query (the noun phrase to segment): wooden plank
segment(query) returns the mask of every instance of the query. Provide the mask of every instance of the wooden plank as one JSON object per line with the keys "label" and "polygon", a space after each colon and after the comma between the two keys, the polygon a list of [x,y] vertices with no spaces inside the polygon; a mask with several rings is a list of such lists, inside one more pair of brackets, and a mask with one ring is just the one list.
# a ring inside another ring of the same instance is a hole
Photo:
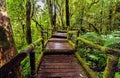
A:
{"label": "wooden plank", "polygon": [[69,59],[65,60],[66,59],[54,60],[51,59],[47,60],[48,59],[45,60],[44,58],[42,63],[52,63],[50,62],[55,63],[75,63],[75,61],[73,60],[67,60]]}
{"label": "wooden plank", "polygon": [[[73,52],[74,50],[71,46],[66,40],[67,33],[57,33],[53,35],[54,38],[49,39],[48,43],[47,43],[45,51],[49,52],[51,53],[45,53],[42,59],[42,61],[39,67],[40,67],[38,71],[37,72],[37,76],[34,78],[88,78],[86,74],[85,74],[83,70],[77,62],[74,55],[72,54],[74,53],[69,53],[69,52]],[[61,39],[61,38],[65,38],[66,39]],[[66,52],[68,52],[68,53],[67,55]],[[59,54],[56,54],[57,53]]]}
{"label": "wooden plank", "polygon": [[58,73],[63,72],[61,73],[73,72],[79,72],[79,73],[81,72],[77,69],[41,69],[37,72],[40,73],[45,73],[43,72],[50,73],[52,72],[53,73]]}
{"label": "wooden plank", "polygon": [[0,74],[1,76],[0,77],[3,78],[4,78],[4,76],[8,74],[10,71],[14,69],[14,68],[19,66],[21,61],[27,56],[27,53],[20,53],[20,54],[16,56],[8,62],[3,66],[0,68]]}
{"label": "wooden plank", "polygon": [[56,33],[51,37],[60,38],[67,38],[67,33],[62,33],[58,32]]}
{"label": "wooden plank", "polygon": [[18,54],[14,57],[12,58],[14,59],[12,59],[0,68],[0,74],[1,76],[0,77],[3,78],[4,78],[4,76],[8,74],[10,72],[12,71],[10,70],[13,70],[18,67],[19,67],[21,61],[25,59],[28,54],[32,51],[35,46],[40,44],[40,42],[42,39],[41,38],[39,39],[33,43],[28,46],[27,47],[27,48]]}
{"label": "wooden plank", "polygon": [[62,50],[60,51],[65,50],[69,50],[69,51],[74,49],[66,42],[63,43],[59,42],[48,42],[46,46],[46,50],[54,50],[52,51],[57,50],[59,51]]}
{"label": "wooden plank", "polygon": [[57,55],[58,56],[54,55],[48,55],[43,57],[46,59],[50,59],[51,57],[51,59],[55,58],[62,59],[74,59],[74,56],[68,56],[70,55],[66,56],[68,55],[62,55],[64,56],[60,55],[59,56]]}
{"label": "wooden plank", "polygon": [[49,41],[54,42],[67,42],[67,39],[61,38],[50,38]]}
{"label": "wooden plank", "polygon": [[70,65],[76,65],[78,63],[43,63],[40,65],[53,65],[51,66],[58,65],[56,66],[63,65],[65,66]]}
{"label": "wooden plank", "polygon": [[76,77],[77,75],[77,78],[78,78],[80,77],[79,73],[72,72],[66,73],[68,74],[64,73],[53,73],[55,74],[51,73],[46,73],[46,72],[42,74],[39,74],[40,77],[44,78],[48,77],[49,78],[54,78],[54,77],[58,78],[61,77],[59,78],[68,77]]}
{"label": "wooden plank", "polygon": [[55,65],[53,66],[51,65],[41,65],[41,67],[39,68],[44,69],[71,69],[69,68],[74,69],[80,69],[79,65],[74,66],[76,65],[70,65],[62,66],[64,65],[61,66],[57,65],[59,66]]}

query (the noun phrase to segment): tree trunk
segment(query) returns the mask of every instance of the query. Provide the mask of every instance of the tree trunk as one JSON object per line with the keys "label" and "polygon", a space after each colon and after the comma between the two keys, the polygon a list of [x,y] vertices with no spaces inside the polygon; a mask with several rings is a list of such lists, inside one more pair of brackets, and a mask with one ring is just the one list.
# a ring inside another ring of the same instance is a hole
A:
{"label": "tree trunk", "polygon": [[83,26],[83,19],[84,15],[85,7],[83,6],[80,19],[80,30],[84,32],[85,32],[85,30]]}
{"label": "tree trunk", "polygon": [[[5,9],[5,0],[0,0],[0,67],[1,67],[13,57],[17,54],[17,50],[15,46],[15,43],[13,37],[12,28],[10,23],[10,19]],[[12,71],[12,74],[7,75],[6,78],[21,78],[21,75],[19,65],[14,71],[13,73]]]}
{"label": "tree trunk", "polygon": [[109,24],[109,29],[107,30],[111,31],[112,29],[112,24],[113,20],[112,22],[113,17],[112,13],[113,14],[112,8],[112,4],[113,4],[112,0],[110,0],[109,13],[109,18],[108,16]]}
{"label": "tree trunk", "polygon": [[56,0],[54,0],[54,11],[53,22],[54,30],[56,31],[57,30],[56,23]]}
{"label": "tree trunk", "polygon": [[53,9],[52,4],[52,0],[46,0],[48,7],[50,19],[51,26],[53,26]]}
{"label": "tree trunk", "polygon": [[28,44],[32,43],[31,28],[31,4],[30,0],[28,0],[26,6],[26,40]]}
{"label": "tree trunk", "polygon": [[66,25],[68,29],[70,25],[70,24],[69,11],[69,0],[66,0]]}
{"label": "tree trunk", "polygon": [[64,0],[62,0],[61,3],[61,10],[60,14],[62,26],[62,29],[65,29],[64,18],[64,11],[65,11],[63,6],[64,4]]}

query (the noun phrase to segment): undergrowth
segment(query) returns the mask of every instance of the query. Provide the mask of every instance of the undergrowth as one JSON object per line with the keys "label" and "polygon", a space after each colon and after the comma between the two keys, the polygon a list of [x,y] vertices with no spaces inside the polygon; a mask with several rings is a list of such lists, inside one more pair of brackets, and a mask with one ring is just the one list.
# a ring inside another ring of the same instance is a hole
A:
{"label": "undergrowth", "polygon": [[[99,50],[93,48],[89,46],[88,46],[85,44],[81,42],[79,42],[79,52],[82,58],[84,58],[86,60],[86,64],[90,66],[90,68],[94,70],[95,72],[96,70],[96,72],[100,78],[102,78],[103,72],[105,68],[106,64],[107,56],[108,55],[103,52]],[[120,49],[120,31],[115,31],[111,32],[111,34],[103,35],[98,34],[94,32],[87,32],[87,33],[80,36],[80,37],[85,38],[85,39],[90,41],[96,44],[98,44],[102,46],[107,46],[105,47]],[[116,71],[115,78],[120,78],[120,74],[117,72]],[[118,66],[120,66],[120,60],[118,63]]]}

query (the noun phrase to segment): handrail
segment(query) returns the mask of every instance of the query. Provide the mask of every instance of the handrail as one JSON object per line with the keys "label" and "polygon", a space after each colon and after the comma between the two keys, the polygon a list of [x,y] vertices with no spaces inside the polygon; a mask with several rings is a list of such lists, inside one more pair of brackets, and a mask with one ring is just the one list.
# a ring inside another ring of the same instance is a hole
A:
{"label": "handrail", "polygon": [[80,65],[81,63],[82,67],[84,67],[84,68],[90,78],[99,78],[94,72],[94,71],[89,68],[89,67],[80,56],[77,51],[76,53],[75,51],[75,55],[80,62]]}
{"label": "handrail", "polygon": [[78,37],[77,40],[82,42],[92,47],[100,50],[106,53],[107,54],[109,54],[107,60],[107,64],[104,71],[103,78],[113,78],[115,74],[115,70],[116,70],[119,58],[120,54],[120,50],[118,49],[112,49],[108,47],[102,46],[89,41],[83,38]]}
{"label": "handrail", "polygon": [[31,75],[35,74],[35,55],[33,50],[35,46],[39,45],[41,40],[43,39],[41,38],[39,39],[38,40],[31,44],[24,50],[22,52],[18,54],[14,57],[8,62],[0,68],[0,78],[6,78],[4,77],[10,73],[8,72],[10,72],[16,68],[14,67],[19,67],[22,60],[23,60],[28,56],[26,55],[30,54],[30,61],[31,71]]}
{"label": "handrail", "polygon": [[[70,45],[76,50],[77,50],[77,45],[78,43],[77,38],[79,35],[79,30],[75,29],[73,30],[69,30],[67,33],[67,39]],[[74,40],[71,40],[73,33],[75,36]],[[70,38],[70,36],[71,36],[71,37]]]}
{"label": "handrail", "polygon": [[119,55],[120,57],[120,50],[118,49],[113,49],[103,46],[93,43],[83,38],[78,37],[77,40],[81,41],[90,46],[105,52],[108,54],[110,54],[118,57]]}

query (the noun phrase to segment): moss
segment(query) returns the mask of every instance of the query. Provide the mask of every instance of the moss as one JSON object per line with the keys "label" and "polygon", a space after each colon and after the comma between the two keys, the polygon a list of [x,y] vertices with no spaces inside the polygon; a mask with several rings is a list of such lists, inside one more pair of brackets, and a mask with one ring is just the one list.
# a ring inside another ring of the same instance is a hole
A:
{"label": "moss", "polygon": [[120,50],[118,49],[112,49],[108,47],[102,46],[89,41],[83,38],[78,37],[77,40],[82,42],[86,44],[87,44],[87,45],[100,50],[108,54],[110,54],[116,56],[120,56]]}
{"label": "moss", "polygon": [[80,56],[78,52],[75,52],[75,54],[81,65],[85,70],[87,74],[88,74],[90,78],[99,78],[93,70],[89,68],[89,67]]}
{"label": "moss", "polygon": [[107,61],[107,65],[104,72],[103,78],[114,78],[115,73],[115,69],[118,63],[118,57],[112,56],[114,55],[109,55]]}
{"label": "moss", "polygon": [[75,45],[72,41],[68,40],[68,43],[73,47],[71,48],[75,49]]}

